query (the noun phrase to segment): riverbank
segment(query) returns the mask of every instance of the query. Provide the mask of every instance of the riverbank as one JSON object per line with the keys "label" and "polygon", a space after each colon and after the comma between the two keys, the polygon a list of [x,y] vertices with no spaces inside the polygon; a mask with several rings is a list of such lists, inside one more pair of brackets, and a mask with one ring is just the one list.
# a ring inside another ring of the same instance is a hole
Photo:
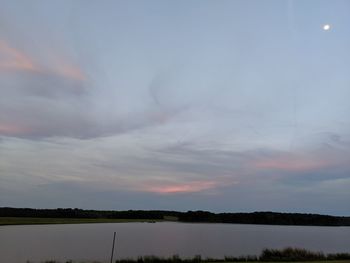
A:
{"label": "riverbank", "polygon": [[0,217],[0,226],[11,225],[35,225],[58,224],[79,224],[102,223],[123,223],[138,222],[153,223],[163,221],[158,219],[150,220],[152,219],[117,219],[95,218],[91,218],[93,219],[87,218],[44,218],[24,217]]}

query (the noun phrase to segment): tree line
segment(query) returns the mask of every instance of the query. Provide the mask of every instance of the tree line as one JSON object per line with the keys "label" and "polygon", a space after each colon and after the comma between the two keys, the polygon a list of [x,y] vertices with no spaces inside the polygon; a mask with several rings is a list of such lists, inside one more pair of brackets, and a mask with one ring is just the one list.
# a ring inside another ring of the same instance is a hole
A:
{"label": "tree line", "polygon": [[111,219],[125,219],[174,220],[182,222],[224,223],[249,224],[285,225],[303,225],[334,226],[350,226],[350,217],[332,216],[328,215],[295,213],[258,212],[248,213],[214,213],[206,211],[189,211],[185,212],[156,210],[136,210],[118,211],[108,210],[104,211],[98,210],[86,210],[74,208],[41,209],[25,208],[0,207],[0,217],[25,217],[48,218],[87,218],[94,219],[98,218]]}

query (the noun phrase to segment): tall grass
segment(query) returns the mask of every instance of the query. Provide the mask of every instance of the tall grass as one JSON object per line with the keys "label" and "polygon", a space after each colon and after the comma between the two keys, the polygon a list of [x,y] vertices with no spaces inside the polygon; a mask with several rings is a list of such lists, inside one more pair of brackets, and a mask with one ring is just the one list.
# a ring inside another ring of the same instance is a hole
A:
{"label": "tall grass", "polygon": [[[315,252],[304,249],[288,247],[283,249],[265,249],[261,252],[260,256],[256,256],[252,255],[235,257],[226,256],[222,259],[208,258],[203,258],[199,255],[192,258],[181,258],[177,255],[170,257],[159,257],[151,255],[152,256],[142,256],[135,259],[132,258],[128,259],[120,259],[113,261],[116,263],[197,263],[242,262],[297,262],[316,261],[320,262],[329,261],[337,261],[346,260],[346,263],[350,263],[350,253],[341,253],[325,254],[322,252]],[[60,263],[57,261],[49,260],[42,263]],[[80,261],[73,261],[65,261],[65,263],[72,263],[76,262],[83,263]],[[95,261],[87,261],[86,263],[97,262]]]}
{"label": "tall grass", "polygon": [[313,261],[319,261],[342,260],[350,260],[350,253],[325,254],[322,252],[315,252],[304,249],[288,247],[280,250],[278,249],[264,249],[260,255],[260,256],[249,255],[236,257],[230,256],[226,256],[222,259],[218,259],[208,258],[202,259],[199,255],[192,258],[186,258],[182,259],[177,255],[172,256],[174,257],[165,258],[153,256],[149,256],[139,257],[136,259],[122,259],[114,261],[117,263],[196,263],[203,262],[201,263],[218,262],[290,262]]}
{"label": "tall grass", "polygon": [[259,261],[280,261],[278,262],[285,261],[316,261],[337,260],[350,260],[350,253],[345,253],[325,254],[322,252],[315,252],[304,249],[298,248],[293,248],[289,247],[281,250],[273,249],[264,249],[259,257]]}

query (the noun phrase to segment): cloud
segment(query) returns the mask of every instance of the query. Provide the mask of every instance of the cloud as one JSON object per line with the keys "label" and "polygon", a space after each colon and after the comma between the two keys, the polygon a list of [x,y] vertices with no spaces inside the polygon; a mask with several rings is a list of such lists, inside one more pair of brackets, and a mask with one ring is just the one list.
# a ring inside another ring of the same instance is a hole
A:
{"label": "cloud", "polygon": [[68,62],[57,64],[59,66],[50,67],[49,61],[43,61],[37,60],[23,51],[13,46],[3,38],[0,42],[0,83],[1,87],[0,108],[0,135],[17,137],[36,138],[51,136],[65,136],[74,135],[77,130],[86,128],[88,122],[83,114],[85,106],[87,108],[85,76],[80,69],[73,66]]}
{"label": "cloud", "polygon": [[17,70],[32,71],[36,72],[40,70],[39,69],[32,60],[32,59],[25,54],[19,50],[11,46],[5,41],[0,39],[0,70]]}
{"label": "cloud", "polygon": [[319,170],[335,164],[328,160],[316,159],[312,156],[298,155],[290,154],[288,155],[279,155],[272,158],[261,158],[254,163],[253,162],[253,166],[257,169],[268,170],[289,171],[293,172]]}
{"label": "cloud", "polygon": [[201,181],[197,182],[189,182],[185,184],[176,184],[170,185],[148,186],[142,188],[139,190],[143,191],[162,194],[169,194],[184,193],[188,193],[199,192],[214,188],[217,184],[216,182],[210,181]]}
{"label": "cloud", "polygon": [[36,61],[31,57],[19,49],[14,47],[7,41],[3,39],[0,39],[0,71],[6,72],[11,71],[26,71],[36,73],[40,75],[55,75],[74,80],[79,81],[86,81],[87,77],[80,67],[68,62],[68,59],[65,60],[56,55],[56,56],[51,55],[50,64],[40,65],[39,61]]}
{"label": "cloud", "polygon": [[[298,185],[303,182],[308,184],[315,185],[319,182],[347,177],[350,169],[349,162],[349,150],[345,150],[335,141],[330,149],[328,140],[322,137],[320,144],[313,145],[306,148],[290,151],[284,151],[266,148],[259,148],[251,150],[238,151],[213,149],[203,149],[201,145],[191,144],[181,144],[161,149],[158,151],[166,156],[173,156],[172,163],[167,162],[167,157],[159,160],[149,160],[150,163],[158,162],[175,171],[192,172],[198,174],[207,179],[216,178],[218,182],[222,182],[228,186],[230,181],[234,185],[236,181],[238,186],[246,184],[255,184],[261,182],[269,182],[273,184],[291,185],[293,186]],[[342,145],[346,144],[345,138],[342,138]],[[327,140],[327,144],[323,143]]]}
{"label": "cloud", "polygon": [[74,79],[72,80],[80,81],[82,82],[87,81],[87,77],[85,73],[83,72],[81,68],[75,65],[67,63],[66,61],[59,60],[54,70],[55,70],[56,73],[64,77]]}
{"label": "cloud", "polygon": [[[1,172],[0,185],[5,191],[0,191],[7,199],[9,204],[27,204],[39,202],[43,206],[68,206],[72,202],[83,207],[102,207],[120,209],[142,208],[146,209],[169,208],[170,203],[180,209],[190,209],[194,207],[198,209],[248,211],[260,210],[293,211],[316,211],[313,207],[322,208],[318,203],[322,200],[335,207],[332,211],[340,211],[348,195],[342,182],[348,182],[350,169],[347,155],[341,158],[342,153],[324,148],[319,152],[311,149],[307,151],[307,156],[314,156],[315,160],[340,159],[341,161],[335,169],[332,165],[320,168],[306,166],[306,170],[286,169],[278,166],[257,168],[252,166],[259,161],[273,160],[278,161],[280,155],[283,162],[289,158],[293,161],[306,158],[306,152],[284,152],[268,149],[259,149],[247,151],[236,151],[205,149],[194,143],[171,144],[162,137],[157,137],[157,144],[153,143],[152,135],[142,130],[136,130],[131,133],[126,133],[115,136],[85,140],[65,138],[54,138],[38,141],[10,138],[3,138],[0,165]],[[40,196],[47,195],[54,190],[50,198],[39,201]],[[300,200],[305,200],[306,207],[300,206]],[[7,196],[12,196],[14,200],[10,200]],[[108,196],[108,203],[103,203]],[[337,189],[342,193],[336,195]],[[332,193],[326,190],[332,188]]]}
{"label": "cloud", "polygon": [[[317,34],[299,30],[296,41],[290,41],[283,16],[270,15],[281,9],[261,11],[257,9],[251,17],[244,16],[245,4],[217,6],[217,12],[206,12],[213,7],[204,5],[201,11],[194,4],[180,15],[167,8],[156,14],[154,8],[134,8],[117,1],[107,5],[74,3],[40,4],[21,4],[9,1],[0,9],[0,149],[1,199],[11,201],[12,191],[26,190],[29,197],[37,189],[45,189],[43,196],[50,196],[50,190],[55,190],[55,198],[50,201],[59,204],[70,183],[69,197],[81,200],[80,205],[91,192],[118,199],[118,205],[136,195],[145,208],[156,201],[162,207],[168,207],[167,202],[178,207],[191,207],[256,209],[274,207],[283,208],[288,200],[295,201],[295,208],[310,192],[325,193],[327,188],[335,192],[339,189],[343,192],[343,202],[339,196],[332,204],[344,203],[348,193],[341,185],[349,176],[350,139],[349,106],[348,47],[341,37],[325,39]],[[35,199],[43,204],[48,202],[38,194]],[[330,194],[317,196],[325,201]],[[314,197],[309,207],[319,201]],[[102,197],[97,205],[105,203]],[[212,200],[207,193],[216,195]]]}
{"label": "cloud", "polygon": [[[171,110],[148,107],[137,110],[130,107],[131,111],[125,112],[119,110],[122,106],[115,103],[115,95],[107,88],[96,87],[94,82],[89,79],[82,66],[68,58],[67,54],[55,51],[35,59],[35,52],[29,55],[12,45],[7,41],[0,40],[0,83],[1,87],[0,108],[0,135],[14,137],[37,139],[61,136],[61,137],[90,138],[105,136],[122,133],[139,128],[166,122],[175,113]],[[114,108],[107,108],[103,105],[109,102],[113,103]],[[122,96],[117,100],[123,100]]]}
{"label": "cloud", "polygon": [[19,125],[11,124],[1,123],[0,126],[0,134],[7,136],[11,136],[16,135],[21,136],[19,135],[29,133],[31,132],[29,128],[23,127]]}

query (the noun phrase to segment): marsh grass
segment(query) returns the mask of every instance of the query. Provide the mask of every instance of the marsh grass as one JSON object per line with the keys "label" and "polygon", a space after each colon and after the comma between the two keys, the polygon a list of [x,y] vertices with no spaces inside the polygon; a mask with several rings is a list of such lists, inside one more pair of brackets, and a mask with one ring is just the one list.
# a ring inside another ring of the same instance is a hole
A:
{"label": "marsh grass", "polygon": [[[295,262],[302,263],[306,262],[319,263],[323,263],[331,261],[333,263],[350,263],[350,253],[343,253],[325,254],[322,252],[315,252],[304,249],[288,247],[280,250],[276,249],[264,249],[260,255],[261,256],[251,256],[229,257],[227,256],[222,259],[206,258],[204,259],[199,255],[192,258],[180,258],[177,254],[169,258],[153,256],[143,256],[136,259],[123,259],[115,260],[114,263],[217,263],[242,262],[240,263],[249,262],[261,262],[265,263],[272,262],[276,263],[281,262]],[[66,261],[62,262],[50,260],[41,263],[100,263],[96,261]],[[35,263],[31,262],[27,261],[27,263]]]}

